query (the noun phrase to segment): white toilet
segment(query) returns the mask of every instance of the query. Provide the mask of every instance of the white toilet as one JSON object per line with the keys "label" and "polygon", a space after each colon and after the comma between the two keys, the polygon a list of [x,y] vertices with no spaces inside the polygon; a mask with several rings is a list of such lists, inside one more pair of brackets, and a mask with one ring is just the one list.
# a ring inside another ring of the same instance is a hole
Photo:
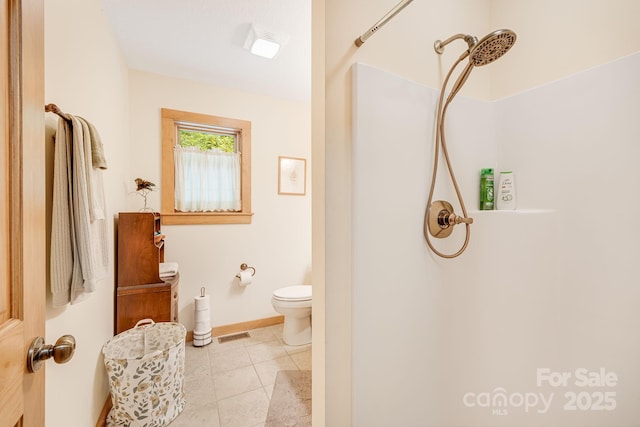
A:
{"label": "white toilet", "polygon": [[275,290],[272,299],[272,305],[276,312],[284,315],[283,338],[284,342],[288,345],[295,346],[311,343],[312,338],[311,329],[312,285],[296,285],[282,288]]}

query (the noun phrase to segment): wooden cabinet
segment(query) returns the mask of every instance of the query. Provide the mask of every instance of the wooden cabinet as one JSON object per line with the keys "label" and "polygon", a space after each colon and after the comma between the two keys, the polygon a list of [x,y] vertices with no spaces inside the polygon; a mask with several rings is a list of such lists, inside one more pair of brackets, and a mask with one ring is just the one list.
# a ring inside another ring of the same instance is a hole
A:
{"label": "wooden cabinet", "polygon": [[160,279],[159,264],[164,261],[164,236],[161,232],[161,219],[160,214],[151,212],[121,212],[118,217],[117,232],[117,275],[115,313],[115,334],[119,333],[134,326],[141,319],[150,318],[157,322],[178,321],[178,290],[179,274],[169,278]]}

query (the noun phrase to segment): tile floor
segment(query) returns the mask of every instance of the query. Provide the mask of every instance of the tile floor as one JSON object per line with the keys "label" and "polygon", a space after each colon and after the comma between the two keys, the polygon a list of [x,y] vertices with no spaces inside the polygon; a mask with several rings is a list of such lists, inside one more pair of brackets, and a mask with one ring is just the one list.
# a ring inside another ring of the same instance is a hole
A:
{"label": "tile floor", "polygon": [[250,337],[221,343],[215,337],[212,343],[204,347],[193,347],[191,342],[186,343],[185,352],[185,388],[187,404],[182,413],[171,423],[169,427],[264,427],[275,378],[278,370],[311,370],[311,344],[303,346],[287,346],[282,340],[282,324],[250,330]]}

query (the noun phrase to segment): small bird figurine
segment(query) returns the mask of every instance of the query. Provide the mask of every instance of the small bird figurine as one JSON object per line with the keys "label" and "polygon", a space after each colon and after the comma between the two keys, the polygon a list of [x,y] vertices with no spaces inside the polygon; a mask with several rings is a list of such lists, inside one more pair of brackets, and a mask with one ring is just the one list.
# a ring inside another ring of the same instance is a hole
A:
{"label": "small bird figurine", "polygon": [[155,187],[155,184],[149,181],[144,180],[140,178],[135,178],[135,182],[137,186],[136,191],[147,190],[151,191],[154,189],[151,187]]}

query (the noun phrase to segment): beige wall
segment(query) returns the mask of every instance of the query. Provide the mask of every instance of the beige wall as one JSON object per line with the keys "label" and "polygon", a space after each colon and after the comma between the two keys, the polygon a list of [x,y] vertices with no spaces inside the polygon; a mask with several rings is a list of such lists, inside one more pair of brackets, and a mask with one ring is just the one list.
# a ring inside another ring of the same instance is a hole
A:
{"label": "beige wall", "polygon": [[312,0],[312,92],[311,96],[312,120],[311,124],[312,140],[313,176],[312,221],[312,263],[314,267],[312,273],[312,281],[314,290],[312,312],[313,345],[312,350],[313,371],[312,384],[312,425],[317,426],[326,426],[325,389],[326,366],[325,351],[326,334],[325,289],[325,267],[326,263],[325,248],[325,128],[325,7],[324,1]]}
{"label": "beige wall", "polygon": [[574,0],[542,0],[538,1],[522,0],[492,0],[491,5],[490,23],[492,28],[507,27],[513,28],[518,34],[517,44],[509,55],[509,64],[502,67],[496,67],[492,79],[491,99],[496,99],[511,95],[522,91],[613,60],[637,51],[640,47],[637,18],[640,14],[640,2],[633,0],[592,0],[588,1]]}
{"label": "beige wall", "polygon": [[[127,70],[110,30],[99,1],[71,0],[50,0],[45,3],[45,102],[57,104],[66,113],[82,116],[93,123],[101,135],[109,168],[104,172],[107,218],[125,207],[126,195],[119,178],[127,173],[129,153],[128,142],[128,81]],[[63,334],[73,334],[78,342],[76,352],[70,363],[59,365],[49,362],[46,367],[46,427],[89,426],[94,425],[108,395],[108,386],[101,355],[101,347],[113,334],[113,273],[100,282],[96,291],[85,302],[56,309],[51,307],[49,291],[46,316],[46,343],[53,343]],[[48,186],[51,186],[53,141],[46,141]],[[48,132],[56,126],[57,116],[47,112],[46,121]],[[111,252],[109,272],[113,272],[113,240],[108,241]],[[113,223],[109,220],[109,236],[113,231]],[[49,189],[48,209],[50,213],[51,189]]]}
{"label": "beige wall", "polygon": [[[252,177],[252,209],[254,213],[251,224],[162,226],[165,239],[165,261],[178,262],[180,269],[179,319],[190,330],[194,330],[193,299],[204,285],[211,298],[211,313],[213,327],[275,316],[271,302],[272,292],[280,287],[311,282],[311,181],[310,106],[308,102],[292,101],[131,70],[129,95],[131,156],[129,176],[120,178],[126,185],[139,176],[162,186],[160,164],[160,108],[166,108],[245,120],[252,123],[251,161]],[[278,155],[307,159],[307,194],[303,196],[278,195]],[[252,284],[243,288],[238,285],[235,276],[243,262],[257,269]],[[160,203],[160,191],[150,193],[148,204],[158,210]],[[140,198],[133,195],[127,200],[130,211],[143,207]]]}
{"label": "beige wall", "polygon": [[363,62],[435,88],[439,87],[443,75],[465,46],[457,41],[448,46],[444,56],[438,57],[432,50],[432,41],[462,32],[481,36],[500,27],[512,28],[520,37],[514,49],[496,64],[475,70],[461,94],[482,99],[493,99],[507,96],[630,53],[640,49],[640,39],[636,34],[639,3],[634,1],[523,1],[514,0],[492,1],[459,0],[447,2],[426,1],[414,2],[357,50],[352,41],[391,9],[395,3],[381,0],[315,0],[326,7],[325,50],[326,94],[324,110],[326,117],[324,143],[326,147],[325,230],[314,234],[314,239],[324,237],[326,316],[326,426],[349,426],[351,421],[351,311],[354,303],[351,292],[351,205],[351,65],[356,62]]}

